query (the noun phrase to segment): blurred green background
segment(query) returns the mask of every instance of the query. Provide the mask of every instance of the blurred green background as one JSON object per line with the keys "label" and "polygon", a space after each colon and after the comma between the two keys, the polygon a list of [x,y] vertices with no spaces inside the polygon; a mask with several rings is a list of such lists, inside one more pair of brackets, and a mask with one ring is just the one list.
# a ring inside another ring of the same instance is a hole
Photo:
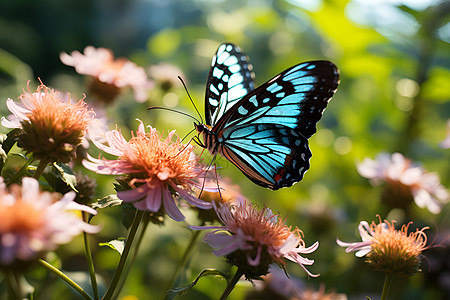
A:
{"label": "blurred green background", "polygon": [[[195,103],[203,114],[205,85],[211,59],[220,42],[230,41],[242,47],[254,66],[257,86],[292,65],[308,60],[327,59],[335,63],[341,71],[341,84],[318,125],[318,131],[310,140],[312,153],[311,166],[303,181],[290,188],[274,192],[256,186],[223,157],[217,160],[220,176],[233,178],[250,201],[269,206],[272,210],[288,217],[287,224],[299,227],[304,233],[307,246],[319,240],[320,248],[308,257],[316,260],[309,270],[322,276],[308,279],[299,265],[288,263],[287,268],[292,277],[302,279],[306,285],[317,288],[323,284],[327,290],[347,294],[350,299],[379,298],[384,275],[372,272],[364,262],[336,245],[336,236],[345,241],[360,241],[357,226],[361,220],[373,221],[378,213],[383,218],[396,219],[398,225],[412,220],[417,227],[430,226],[429,239],[437,232],[449,236],[449,204],[436,216],[414,205],[408,214],[398,210],[388,211],[380,201],[381,188],[373,187],[356,172],[355,163],[366,157],[374,158],[379,152],[400,152],[440,175],[442,183],[448,188],[450,151],[438,146],[446,136],[446,123],[450,116],[450,2],[434,0],[303,0],[190,1],[176,0],[72,0],[52,1],[2,0],[0,4],[0,84],[1,116],[9,115],[5,102],[7,98],[17,99],[30,79],[35,87],[39,77],[47,86],[70,93],[78,100],[86,93],[86,78],[59,61],[60,52],[82,51],[87,45],[112,49],[116,57],[126,57],[148,70],[150,66],[163,62],[178,66]],[[186,226],[167,219],[164,226],[150,225],[135,266],[130,273],[120,299],[161,299],[163,287],[188,243],[191,233]],[[147,103],[136,103],[130,90],[107,107],[109,128],[114,130],[116,123],[126,136],[138,126],[137,118],[165,133],[175,128],[181,138],[193,128],[192,120],[164,111],[146,111],[148,106],[164,106],[197,115],[180,83],[174,78],[175,85],[168,90],[158,85],[150,92]],[[395,279],[389,299],[446,299],[450,294],[449,239],[440,248],[427,251],[422,272],[408,279]],[[38,299],[78,299],[65,284],[37,268],[29,270],[29,282],[36,284]],[[227,272],[228,267],[222,259],[213,256],[208,246],[200,242],[195,247],[188,271],[180,275],[177,285],[185,286],[204,268],[214,267]],[[119,220],[123,209],[116,207],[102,211],[93,223],[103,224],[103,230],[94,240],[101,243],[126,234]],[[82,239],[78,239],[57,251],[63,270],[70,272],[82,272],[86,270],[82,252]],[[93,246],[97,271],[107,284],[110,280],[119,257],[115,250]],[[205,278],[187,295],[179,299],[217,299],[226,285],[220,278]],[[97,178],[99,197],[112,193],[114,176],[100,177],[80,167],[81,172]],[[243,299],[252,288],[251,284],[241,284],[229,299]],[[196,215],[186,210],[188,222],[195,223]],[[212,157],[206,153],[202,157],[208,164]],[[0,132],[9,132],[3,126]]]}

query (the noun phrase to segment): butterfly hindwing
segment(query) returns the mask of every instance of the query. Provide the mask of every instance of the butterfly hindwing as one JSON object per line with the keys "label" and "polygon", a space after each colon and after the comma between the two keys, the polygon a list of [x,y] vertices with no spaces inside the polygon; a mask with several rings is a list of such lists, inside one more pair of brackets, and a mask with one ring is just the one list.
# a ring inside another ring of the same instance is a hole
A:
{"label": "butterfly hindwing", "polygon": [[222,140],[222,155],[224,156],[234,164],[251,180],[261,186],[273,189],[277,189],[290,186],[302,179],[304,174],[309,167],[309,161],[311,154],[307,139],[294,130],[281,125],[273,124],[250,124],[243,126],[229,127],[223,131]]}
{"label": "butterfly hindwing", "polygon": [[218,49],[212,61],[212,65],[208,77],[205,96],[206,118],[206,124],[213,126],[222,116],[229,109],[240,99],[254,89],[252,66],[249,62],[247,56],[243,54],[240,48],[231,44],[222,44]]}

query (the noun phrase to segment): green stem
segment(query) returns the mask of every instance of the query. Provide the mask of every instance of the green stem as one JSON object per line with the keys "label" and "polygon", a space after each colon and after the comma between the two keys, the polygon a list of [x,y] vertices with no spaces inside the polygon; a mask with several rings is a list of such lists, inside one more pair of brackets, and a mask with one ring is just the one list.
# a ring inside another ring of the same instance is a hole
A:
{"label": "green stem", "polygon": [[188,245],[185,250],[174,272],[173,273],[171,278],[165,290],[163,291],[165,292],[172,288],[177,276],[180,271],[185,265],[192,252],[194,247],[193,247],[197,240],[200,235],[200,231],[196,230],[193,234]]}
{"label": "green stem", "polygon": [[225,290],[220,298],[220,300],[226,300],[229,295],[234,288],[237,283],[241,277],[242,277],[243,273],[239,267],[231,280],[229,282],[228,280],[227,286]]}
{"label": "green stem", "polygon": [[117,288],[117,292],[118,294],[122,290],[126,280],[128,277],[129,272],[134,264],[135,260],[136,260],[137,254],[146,231],[149,221],[147,217],[151,213],[147,212],[146,212],[143,218],[143,225],[140,230],[136,239],[136,241],[130,261],[119,284]]}
{"label": "green stem", "polygon": [[113,278],[109,287],[107,291],[102,300],[108,300],[112,299],[114,293],[117,287],[120,278],[123,272],[127,258],[131,248],[132,243],[136,234],[144,213],[143,211],[137,210],[136,214],[126,240],[125,246],[118,265]]}
{"label": "green stem", "polygon": [[36,261],[36,263],[51,272],[65,282],[81,295],[84,299],[89,300],[93,300],[79,285],[66,275],[58,269],[52,265],[45,261],[41,259],[40,259]]}
{"label": "green stem", "polygon": [[[88,237],[88,234],[85,232],[83,232],[83,236],[85,248],[85,254],[87,261],[89,274],[90,274],[92,290],[93,292],[94,300],[99,300],[98,288],[97,283],[94,265]],[[88,216],[86,212],[82,212],[83,221],[88,222]]]}
{"label": "green stem", "polygon": [[19,171],[10,178],[8,179],[7,184],[8,185],[17,181],[25,172],[28,168],[28,167],[34,160],[34,158],[32,154],[31,155],[27,160],[26,160],[24,164]]}
{"label": "green stem", "polygon": [[383,287],[381,298],[381,300],[387,300],[387,296],[392,282],[393,276],[390,274],[386,274],[386,275]]}
{"label": "green stem", "polygon": [[35,172],[33,176],[35,179],[39,180],[40,177],[44,171],[49,162],[49,161],[45,159],[41,159]]}

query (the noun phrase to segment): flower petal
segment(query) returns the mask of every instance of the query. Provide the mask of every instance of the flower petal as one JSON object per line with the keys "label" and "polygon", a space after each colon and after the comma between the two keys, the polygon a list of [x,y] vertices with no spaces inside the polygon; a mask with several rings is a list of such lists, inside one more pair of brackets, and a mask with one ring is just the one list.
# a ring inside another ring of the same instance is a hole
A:
{"label": "flower petal", "polygon": [[155,187],[150,189],[145,199],[146,207],[147,210],[153,212],[158,212],[161,207],[162,202],[161,187],[162,186],[157,186]]}
{"label": "flower petal", "polygon": [[164,207],[168,215],[174,220],[178,222],[184,221],[185,217],[178,208],[172,195],[167,187],[166,187],[162,189],[162,193],[163,197]]}
{"label": "flower petal", "polygon": [[187,201],[197,207],[203,209],[209,209],[213,208],[213,204],[211,202],[207,202],[199,199],[191,195],[187,192],[181,188],[172,183],[169,184],[174,188],[176,192],[180,194],[180,196],[184,198]]}

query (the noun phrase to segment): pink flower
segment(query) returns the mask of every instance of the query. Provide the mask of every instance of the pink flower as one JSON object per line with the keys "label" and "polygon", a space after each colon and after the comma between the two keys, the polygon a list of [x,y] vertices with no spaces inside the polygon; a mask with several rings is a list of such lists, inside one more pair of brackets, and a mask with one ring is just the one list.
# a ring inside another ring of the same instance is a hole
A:
{"label": "pink flower", "polygon": [[129,85],[134,91],[135,97],[138,102],[144,102],[147,98],[147,90],[153,86],[153,82],[149,80],[143,68],[139,67],[134,63],[124,58],[115,59],[111,50],[103,48],[95,48],[92,46],[87,46],[84,50],[84,55],[77,51],[73,51],[70,56],[66,53],[61,53],[60,58],[63,63],[69,66],[73,66],[79,74],[89,75],[95,78],[101,83],[110,85],[112,89],[108,89],[107,86],[91,86],[91,92],[94,91],[103,101],[109,101],[117,95],[118,91],[114,91],[114,87],[120,89]]}
{"label": "pink flower", "polygon": [[346,252],[356,252],[356,257],[361,257],[366,256],[366,262],[370,264],[375,270],[396,275],[410,275],[418,271],[420,266],[420,254],[426,249],[427,237],[424,232],[428,227],[423,228],[414,232],[408,233],[408,229],[412,222],[402,226],[401,230],[395,230],[394,225],[395,221],[390,222],[386,220],[382,223],[380,218],[379,225],[374,222],[370,225],[365,221],[361,221],[358,228],[363,242],[348,243],[337,240],[338,245],[342,247],[347,247]]}
{"label": "pink flower", "polygon": [[283,258],[293,261],[300,265],[306,272],[310,276],[315,277],[320,276],[310,273],[305,267],[305,265],[312,265],[314,261],[303,257],[299,254],[308,254],[314,252],[319,246],[318,242],[314,243],[311,247],[306,248],[305,243],[302,238],[302,233],[297,227],[293,232],[278,215],[274,215],[269,209],[264,208],[259,211],[256,206],[248,204],[245,202],[235,206],[223,205],[216,209],[218,216],[224,225],[204,227],[190,226],[193,229],[216,229],[211,232],[207,233],[203,240],[216,250],[212,252],[218,256],[226,256],[229,262],[241,269],[248,279],[256,279],[268,273],[269,266],[273,262],[284,264]]}
{"label": "pink flower", "polygon": [[[416,204],[421,208],[427,208],[431,213],[438,214],[441,210],[441,206],[449,201],[450,196],[447,190],[440,184],[440,180],[437,174],[427,172],[421,167],[412,163],[412,161],[406,158],[401,153],[394,153],[392,156],[386,153],[382,153],[377,156],[376,160],[365,158],[362,163],[357,165],[358,172],[364,177],[371,179],[372,183],[376,185],[382,182],[386,182],[390,188],[384,196],[388,201],[397,202],[408,202],[408,196],[412,196]],[[403,205],[397,203],[400,207]]]}
{"label": "pink flower", "polygon": [[21,103],[15,103],[12,99],[8,99],[6,103],[8,108],[14,114],[6,118],[2,118],[1,122],[3,126],[10,128],[22,128],[17,145],[29,153],[33,153],[35,158],[47,160],[51,162],[68,162],[76,156],[76,148],[83,142],[89,126],[93,123],[94,117],[94,112],[88,109],[86,104],[82,99],[74,103],[68,94],[64,94],[49,88],[42,84],[37,89],[33,94],[28,88],[28,92],[24,92],[19,98]]}
{"label": "pink flower", "polygon": [[101,228],[86,223],[72,211],[84,211],[96,216],[96,211],[89,207],[78,204],[72,200],[77,196],[74,192],[67,193],[58,201],[58,193],[40,192],[38,181],[32,178],[23,178],[23,186],[11,185],[9,193],[1,177],[0,179],[0,265],[9,265],[17,261],[30,261],[36,259],[45,252],[56,249],[57,245],[67,243],[83,231],[90,233],[97,233]]}
{"label": "pink flower", "polygon": [[[128,142],[118,130],[107,131],[105,137],[109,146],[104,145],[94,140],[94,144],[104,152],[120,157],[115,160],[97,159],[88,155],[88,160],[82,161],[85,167],[100,174],[115,175],[127,175],[126,179],[132,190],[118,191],[117,196],[125,202],[132,202],[137,209],[150,211],[155,213],[160,211],[162,205],[169,216],[176,221],[181,221],[185,218],[178,208],[170,190],[172,189],[190,203],[202,209],[212,209],[212,204],[199,199],[191,195],[189,191],[193,186],[207,190],[216,191],[217,189],[209,189],[196,181],[205,177],[205,170],[198,165],[198,161],[192,151],[193,145],[183,145],[174,131],[170,132],[167,138],[162,140],[159,132],[149,126],[150,130],[146,134],[144,125],[141,121],[138,130]],[[174,143],[172,140],[174,136],[178,139]]]}

